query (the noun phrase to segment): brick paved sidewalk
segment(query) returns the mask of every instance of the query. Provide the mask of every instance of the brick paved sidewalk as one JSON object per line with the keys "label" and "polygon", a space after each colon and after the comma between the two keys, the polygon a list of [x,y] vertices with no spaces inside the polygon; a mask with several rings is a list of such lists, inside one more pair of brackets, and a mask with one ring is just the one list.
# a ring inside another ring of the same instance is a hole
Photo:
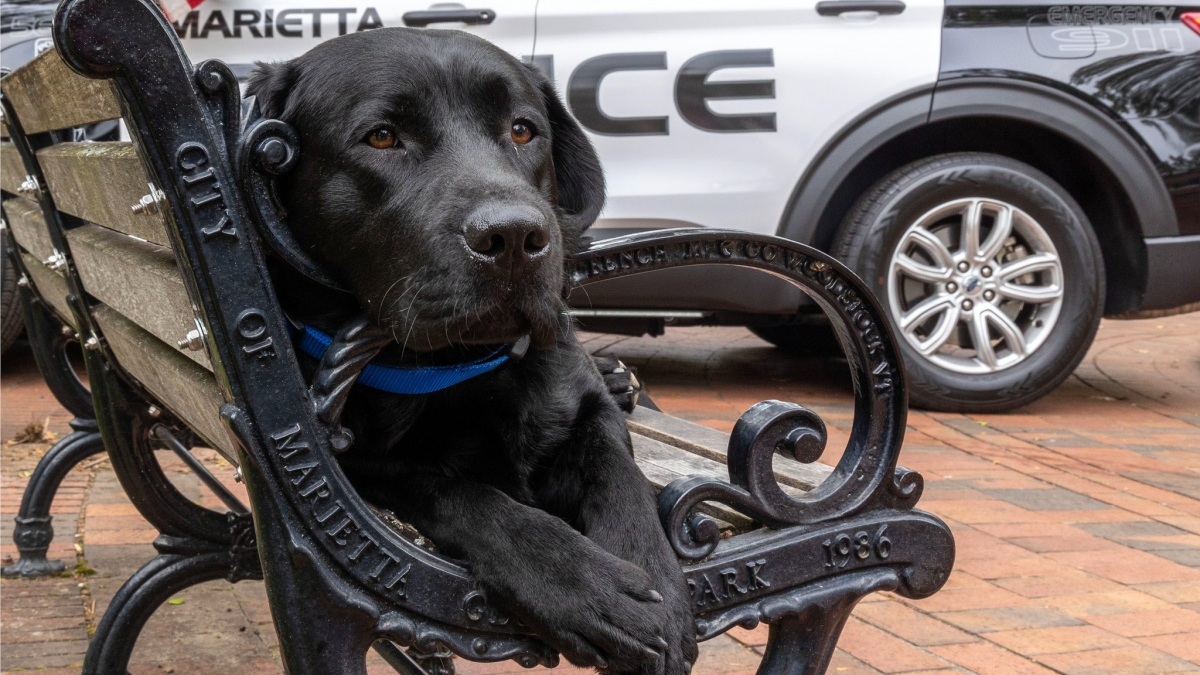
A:
{"label": "brick paved sidewalk", "polygon": [[[927,486],[920,506],[944,518],[956,532],[959,559],[946,589],[929,599],[911,602],[884,593],[861,603],[845,629],[830,674],[925,673],[1127,675],[1200,671],[1200,314],[1140,322],[1105,322],[1085,362],[1065,385],[1045,400],[1008,415],[958,415],[912,411],[902,463],[923,473]],[[0,582],[0,670],[79,673],[89,631],[122,581],[154,553],[149,545],[155,534],[126,501],[106,460],[71,474],[54,505],[57,539],[50,555],[69,560],[80,573],[67,578]],[[835,461],[853,415],[844,361],[786,357],[741,329],[674,329],[661,339],[588,336],[589,348],[618,356],[635,367],[664,411],[728,431],[744,409],[764,398],[795,400],[820,412],[831,430],[827,462]],[[220,581],[186,591],[155,615],[134,652],[133,673],[281,673],[262,584]],[[27,354],[17,349],[3,359],[1,438],[9,439],[31,421],[50,418],[50,429],[62,436],[67,418],[33,373]],[[12,556],[11,523],[28,473],[47,444],[4,445],[0,473],[0,555]],[[748,674],[756,669],[766,630],[740,631],[706,643],[696,675]],[[166,470],[186,494],[210,507],[218,504],[173,457],[161,456]],[[510,663],[483,666],[459,662],[463,675],[493,675],[526,671]],[[232,470],[212,452],[204,459],[232,487]],[[371,673],[391,672],[371,657]]]}

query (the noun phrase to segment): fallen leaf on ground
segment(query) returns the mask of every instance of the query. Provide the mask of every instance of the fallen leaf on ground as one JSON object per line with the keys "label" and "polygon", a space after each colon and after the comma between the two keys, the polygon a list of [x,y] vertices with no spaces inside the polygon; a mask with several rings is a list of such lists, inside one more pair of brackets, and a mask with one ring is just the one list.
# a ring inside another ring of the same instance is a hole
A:
{"label": "fallen leaf on ground", "polygon": [[21,431],[8,441],[9,445],[17,444],[38,442],[46,439],[46,427],[48,423],[48,417],[45,422],[31,422]]}

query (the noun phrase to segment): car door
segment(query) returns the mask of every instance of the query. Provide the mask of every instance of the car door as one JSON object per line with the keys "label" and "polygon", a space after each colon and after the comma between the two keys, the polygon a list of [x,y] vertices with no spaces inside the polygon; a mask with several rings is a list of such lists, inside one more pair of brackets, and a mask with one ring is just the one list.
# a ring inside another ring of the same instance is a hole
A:
{"label": "car door", "polygon": [[943,0],[741,0],[604,0],[541,0],[537,16],[536,59],[552,73],[561,92],[596,144],[608,178],[608,203],[592,234],[598,238],[635,229],[685,225],[736,228],[774,235],[797,181],[825,144],[860,114],[898,94],[937,81]]}
{"label": "car door", "polygon": [[216,57],[228,63],[239,78],[245,78],[256,61],[278,61],[298,56],[325,40],[352,32],[382,27],[412,26],[459,29],[476,34],[517,55],[529,54],[533,46],[535,0],[480,0],[467,5],[456,3],[431,3],[427,0],[394,0],[369,2],[316,0],[205,0],[195,9],[173,23],[188,56],[195,62]]}

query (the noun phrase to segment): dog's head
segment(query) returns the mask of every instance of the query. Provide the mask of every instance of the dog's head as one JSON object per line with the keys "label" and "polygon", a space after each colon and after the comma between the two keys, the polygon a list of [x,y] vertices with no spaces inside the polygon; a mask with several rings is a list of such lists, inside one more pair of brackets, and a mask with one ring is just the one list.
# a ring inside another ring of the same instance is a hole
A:
{"label": "dog's head", "polygon": [[362,32],[330,40],[292,61],[259,65],[248,86],[264,115],[291,123],[300,135],[298,165],[280,181],[280,196],[296,240],[350,289],[371,318],[413,349],[430,351],[456,344],[501,343],[530,333],[536,346],[549,346],[558,330],[564,280],[563,257],[578,249],[583,231],[595,220],[604,202],[603,174],[594,150],[543,74],[483,40],[458,31],[392,28]]}

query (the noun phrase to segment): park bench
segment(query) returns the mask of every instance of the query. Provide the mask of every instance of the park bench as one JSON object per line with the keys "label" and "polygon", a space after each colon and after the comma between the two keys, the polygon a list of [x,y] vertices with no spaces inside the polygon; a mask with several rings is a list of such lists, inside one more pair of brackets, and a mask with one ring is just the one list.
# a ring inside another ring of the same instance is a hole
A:
{"label": "park bench", "polygon": [[[157,555],[122,585],[96,628],[83,670],[89,674],[124,674],[136,637],[154,609],[181,589],[207,580],[264,578],[284,664],[291,673],[364,673],[364,653],[372,646],[406,675],[452,671],[447,653],[478,661],[515,660],[525,666],[557,664],[557,655],[493,605],[462,564],[435,553],[417,533],[358,498],[335,459],[347,441],[338,423],[347,390],[378,348],[360,322],[341,329],[309,384],[304,379],[264,262],[268,254],[289,258],[288,238],[270,200],[271,182],[290,168],[296,153],[295,131],[243,104],[236,78],[221,62],[189,63],[171,27],[152,0],[66,0],[54,18],[54,47],[2,79],[5,130],[0,153],[6,252],[17,268],[31,347],[51,390],[75,416],[73,433],[48,451],[30,480],[14,534],[22,558],[5,572],[33,576],[57,569],[44,555],[52,534],[47,508],[62,475],[82,458],[106,449],[122,486],[142,515],[158,530]],[[815,250],[786,240],[731,231],[681,230],[603,241],[567,263],[572,283],[581,284],[680,265],[733,264],[772,274],[799,286],[830,315],[854,378],[855,417],[848,445],[835,467],[819,464],[827,433],[818,415],[797,405],[767,400],[748,409],[729,436],[639,406],[628,419],[638,465],[659,491],[660,517],[693,594],[698,639],[709,639],[735,626],[771,625],[761,673],[823,674],[848,613],[862,596],[881,590],[916,599],[936,592],[950,575],[955,543],[943,522],[914,508],[923,488],[920,475],[896,466],[906,419],[905,377],[894,338],[877,301],[845,266]],[[173,450],[225,502],[227,513],[203,508],[178,492],[157,463],[155,448]],[[251,503],[245,507],[189,453],[192,444],[214,448],[237,466]],[[62,129],[123,117],[131,142],[71,142]],[[72,340],[82,344],[88,387],[78,382],[64,351]]]}

